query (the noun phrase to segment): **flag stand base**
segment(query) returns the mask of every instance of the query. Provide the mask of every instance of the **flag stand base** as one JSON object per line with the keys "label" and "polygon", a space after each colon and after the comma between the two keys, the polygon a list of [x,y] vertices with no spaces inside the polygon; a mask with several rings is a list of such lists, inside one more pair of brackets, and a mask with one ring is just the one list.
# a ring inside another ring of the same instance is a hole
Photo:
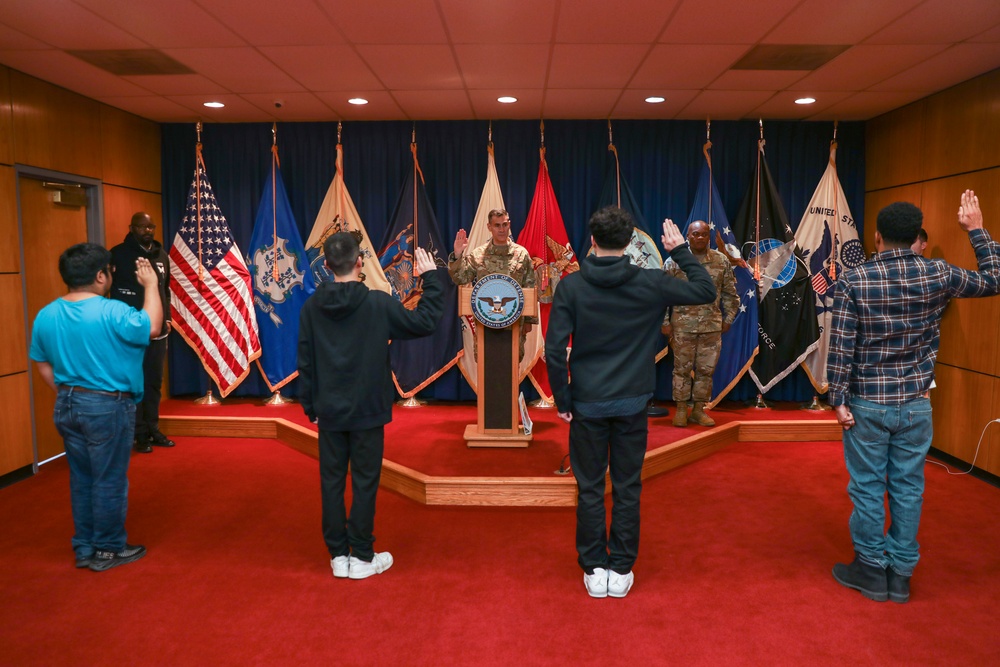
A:
{"label": "flag stand base", "polygon": [[422,407],[426,405],[426,401],[422,401],[416,398],[411,396],[411,397],[397,401],[396,405],[400,407],[411,408],[417,408]]}
{"label": "flag stand base", "polygon": [[665,408],[658,406],[651,400],[647,405],[646,411],[647,417],[664,417],[669,416],[669,411]]}
{"label": "flag stand base", "polygon": [[832,407],[819,401],[818,396],[814,394],[811,403],[800,405],[800,409],[812,411],[828,411],[832,410]]}
{"label": "flag stand base", "polygon": [[569,474],[573,471],[567,464],[567,459],[569,459],[569,454],[566,454],[561,461],[559,469],[555,470],[553,474],[564,476]]}
{"label": "flag stand base", "polygon": [[209,389],[204,397],[199,398],[194,400],[193,403],[196,405],[203,405],[212,406],[221,405],[221,402],[215,398],[211,389]]}
{"label": "flag stand base", "polygon": [[527,404],[529,407],[541,409],[551,409],[555,407],[554,402],[550,402],[543,398],[539,398]]}
{"label": "flag stand base", "polygon": [[293,399],[287,398],[281,395],[280,391],[275,391],[270,398],[263,402],[264,405],[270,407],[287,405],[295,402]]}
{"label": "flag stand base", "polygon": [[752,401],[748,401],[746,405],[755,409],[763,410],[770,409],[774,406],[766,401],[765,401],[762,394],[757,394],[756,399]]}

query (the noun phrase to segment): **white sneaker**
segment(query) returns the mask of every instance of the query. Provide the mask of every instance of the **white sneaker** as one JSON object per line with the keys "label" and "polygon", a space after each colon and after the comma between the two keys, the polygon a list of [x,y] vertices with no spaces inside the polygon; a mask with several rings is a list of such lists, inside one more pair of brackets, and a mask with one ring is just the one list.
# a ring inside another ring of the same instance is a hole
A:
{"label": "white sneaker", "polygon": [[634,582],[634,576],[632,571],[625,575],[619,574],[613,571],[609,571],[607,587],[607,594],[616,598],[624,598],[628,593]]}
{"label": "white sneaker", "polygon": [[393,564],[393,556],[388,552],[383,552],[379,553],[375,553],[371,562],[365,562],[353,556],[349,558],[349,573],[348,575],[350,579],[363,579],[376,574],[380,574],[389,569]]}
{"label": "white sneaker", "polygon": [[603,568],[594,568],[594,574],[585,574],[583,578],[585,587],[590,596],[596,598],[605,598],[608,594],[608,585],[609,571]]}
{"label": "white sneaker", "polygon": [[349,575],[349,556],[343,555],[335,558],[331,559],[330,563],[332,568],[333,576],[337,578],[347,578]]}

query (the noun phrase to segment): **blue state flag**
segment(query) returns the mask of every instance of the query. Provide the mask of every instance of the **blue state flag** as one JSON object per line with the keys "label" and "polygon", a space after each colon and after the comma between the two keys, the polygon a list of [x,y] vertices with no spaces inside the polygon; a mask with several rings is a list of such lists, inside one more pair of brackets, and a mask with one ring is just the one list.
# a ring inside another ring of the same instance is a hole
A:
{"label": "blue state flag", "polygon": [[429,202],[413,144],[413,168],[409,171],[392,214],[386,234],[381,244],[380,263],[393,295],[408,309],[415,309],[422,294],[422,280],[413,274],[414,248],[421,247],[431,255],[437,267],[438,280],[444,291],[444,308],[438,330],[426,337],[409,340],[394,340],[390,347],[390,360],[396,387],[403,398],[410,398],[438,378],[459,360],[462,350],[462,336],[458,315],[457,288],[448,275],[447,262],[448,251],[444,246],[434,211]]}
{"label": "blue state flag", "polygon": [[257,363],[266,384],[273,393],[297,377],[297,347],[300,310],[307,299],[316,289],[304,247],[290,207],[277,160],[277,151],[273,150],[271,171],[266,178],[246,261],[252,278],[254,303],[262,351]]}
{"label": "blue state flag", "polygon": [[597,209],[609,206],[616,206],[629,212],[633,219],[635,226],[629,243],[624,252],[633,263],[642,268],[661,270],[663,260],[655,241],[651,236],[644,217],[627,182],[621,171],[617,151],[612,144],[609,148],[608,164]]}
{"label": "blue state flag", "polygon": [[729,330],[722,337],[722,350],[713,375],[712,400],[708,407],[713,407],[726,396],[750,367],[759,347],[757,298],[753,275],[741,257],[736,239],[722,204],[721,198],[713,180],[710,163],[706,160],[701,172],[695,198],[689,215],[682,231],[686,238],[687,228],[695,220],[708,221],[711,231],[711,247],[719,250],[729,257],[734,274],[737,293],[740,302],[739,311]]}

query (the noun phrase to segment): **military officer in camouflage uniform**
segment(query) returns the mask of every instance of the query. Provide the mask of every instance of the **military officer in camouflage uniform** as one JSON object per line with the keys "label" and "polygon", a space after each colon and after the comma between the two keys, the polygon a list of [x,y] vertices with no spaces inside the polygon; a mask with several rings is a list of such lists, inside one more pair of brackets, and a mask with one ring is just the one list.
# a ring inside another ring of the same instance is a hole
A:
{"label": "military officer in camouflage uniform", "polygon": [[[721,349],[721,335],[729,329],[738,312],[739,300],[735,286],[735,280],[729,259],[725,254],[710,247],[711,229],[705,221],[694,221],[688,226],[687,238],[691,251],[711,276],[717,292],[715,302],[694,306],[675,306],[668,312],[662,329],[670,338],[670,345],[674,352],[673,393],[677,408],[673,421],[674,426],[684,427],[689,421],[704,426],[714,426],[715,422],[704,411],[704,405],[712,399],[712,377]],[[673,260],[668,258],[663,267],[666,273],[686,281],[685,275]],[[694,401],[693,410],[688,414],[688,401]]]}
{"label": "military officer in camouflage uniform", "polygon": [[[489,213],[487,227],[492,237],[490,241],[469,251],[467,234],[464,229],[459,229],[454,242],[454,251],[449,257],[449,274],[456,285],[472,283],[489,274],[498,273],[508,275],[518,282],[522,288],[534,288],[536,284],[536,277],[531,257],[526,249],[510,240],[510,220],[507,211],[497,208]],[[526,316],[521,318],[521,331],[519,345],[519,359],[523,358],[525,337],[538,320],[536,316]]]}

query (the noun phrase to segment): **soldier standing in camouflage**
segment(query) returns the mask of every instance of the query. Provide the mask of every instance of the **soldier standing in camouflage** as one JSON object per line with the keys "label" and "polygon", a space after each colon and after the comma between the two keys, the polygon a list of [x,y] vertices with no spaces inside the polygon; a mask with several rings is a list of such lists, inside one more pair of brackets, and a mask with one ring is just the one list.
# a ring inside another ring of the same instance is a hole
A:
{"label": "soldier standing in camouflage", "polygon": [[[704,305],[671,307],[664,321],[663,332],[670,337],[670,345],[674,352],[673,391],[676,408],[673,426],[684,427],[689,421],[704,426],[714,426],[715,422],[704,411],[704,405],[712,399],[712,377],[721,349],[721,336],[729,329],[738,312],[739,300],[735,286],[735,280],[729,259],[725,254],[710,247],[711,229],[705,221],[694,221],[688,226],[687,239],[692,253],[709,273],[717,292],[715,301]],[[672,259],[668,258],[663,266],[665,273],[686,281],[685,274]],[[688,404],[693,399],[693,410],[688,414]]]}
{"label": "soldier standing in camouflage", "polygon": [[[449,274],[455,284],[460,285],[471,283],[487,275],[497,273],[508,275],[518,282],[522,288],[534,288],[536,284],[535,272],[530,254],[526,249],[510,240],[510,221],[507,211],[497,208],[489,213],[487,227],[492,237],[490,241],[468,252],[468,238],[464,229],[459,229],[454,242],[454,251],[449,257]],[[521,319],[521,335],[519,343],[519,358],[523,358],[525,337],[538,317],[526,316]]]}

